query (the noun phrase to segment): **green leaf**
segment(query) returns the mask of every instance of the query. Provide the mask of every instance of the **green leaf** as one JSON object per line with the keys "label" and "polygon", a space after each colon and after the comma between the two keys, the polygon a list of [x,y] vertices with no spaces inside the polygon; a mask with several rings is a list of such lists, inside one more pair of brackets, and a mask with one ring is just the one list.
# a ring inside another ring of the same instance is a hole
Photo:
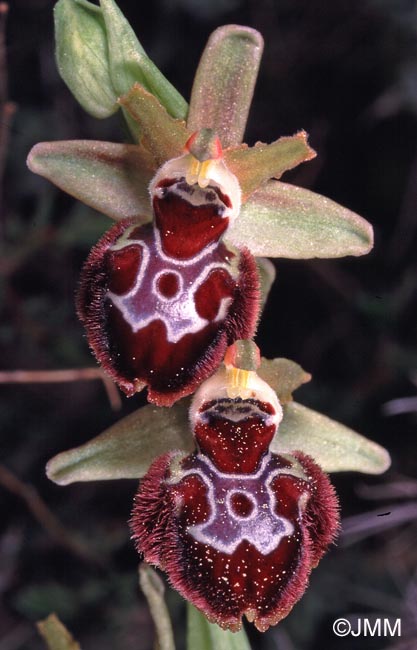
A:
{"label": "green leaf", "polygon": [[326,472],[355,471],[371,474],[379,474],[384,472],[390,467],[390,457],[387,451],[376,443],[351,430],[345,426],[323,415],[295,402],[291,402],[283,405],[284,417],[271,445],[271,450],[276,453],[289,453],[299,450],[313,458]]}
{"label": "green leaf", "polygon": [[252,147],[242,147],[226,151],[224,157],[226,164],[237,177],[241,188],[243,201],[247,201],[250,195],[262,185],[272,178],[279,179],[284,172],[295,167],[301,163],[310,160],[316,156],[316,152],[310,148],[307,142],[307,134],[302,131],[293,136],[283,137],[270,144],[257,143]]}
{"label": "green leaf", "polygon": [[250,650],[250,645],[244,629],[237,632],[222,629],[217,625],[209,622],[202,613],[189,603],[187,603],[187,650]]}
{"label": "green leaf", "polygon": [[278,358],[271,360],[262,357],[260,366],[256,372],[263,380],[267,382],[276,393],[281,403],[284,404],[292,400],[292,393],[303,384],[311,380],[311,375],[305,371],[300,365],[293,361],[283,358]]}
{"label": "green leaf", "polygon": [[76,642],[68,631],[55,614],[51,614],[45,619],[37,623],[38,630],[45,641],[47,645],[48,650],[80,650],[80,645]]}
{"label": "green leaf", "polygon": [[160,408],[148,405],[138,410],[116,423],[97,437],[81,446],[59,454],[48,462],[46,471],[49,478],[60,485],[66,485],[73,482],[130,478],[139,478],[144,475],[155,458],[169,450],[178,449],[190,452],[195,448],[188,420],[189,400],[184,400],[169,408]]}
{"label": "green leaf", "polygon": [[118,95],[126,94],[136,82],[140,83],[147,91],[154,95],[165,108],[171,116],[182,119],[186,118],[188,107],[186,102],[148,57],[128,22],[116,4],[113,0],[100,0],[101,8],[107,31],[110,73],[112,81]]}
{"label": "green leaf", "polygon": [[232,244],[239,247],[247,246],[255,256],[280,257],[297,259],[320,258],[334,258],[349,255],[364,255],[373,247],[373,231],[371,225],[363,218],[327,198],[302,188],[276,181],[269,181],[265,186],[256,191],[242,208],[241,212],[226,237]]}
{"label": "green leaf", "polygon": [[115,219],[121,219],[129,217],[136,217],[142,222],[150,220],[152,214],[148,189],[149,183],[155,172],[152,156],[141,146],[93,141],[81,140],[79,141],[61,141],[37,144],[31,151],[28,157],[28,167],[34,172],[48,179],[63,190],[99,211]]}
{"label": "green leaf", "polygon": [[153,155],[155,163],[158,167],[167,160],[181,155],[189,135],[184,122],[171,117],[155,97],[139,84],[135,84],[130,91],[119,99],[119,103],[126,109],[129,114],[138,124],[142,133],[142,144]]}
{"label": "green leaf", "polygon": [[151,614],[156,630],[158,642],[157,646],[158,650],[175,650],[174,636],[168,609],[165,602],[164,596],[165,588],[163,582],[156,572],[147,563],[142,562],[139,567],[139,578],[140,586],[147,600]]}
{"label": "green leaf", "polygon": [[86,111],[97,118],[105,118],[118,111],[117,98],[117,93],[111,80],[109,66],[106,30],[102,14],[97,6],[85,0],[59,0],[54,9],[56,49],[56,58],[59,71],[63,79],[77,100]]}
{"label": "green leaf", "polygon": [[219,28],[211,34],[197,69],[193,86],[187,125],[191,132],[206,128],[212,128],[218,135],[224,148],[238,144],[242,141],[263,49],[263,38],[255,29],[234,25],[228,25]]}
{"label": "green leaf", "polygon": [[259,278],[260,285],[261,301],[261,309],[262,311],[268,299],[269,293],[272,286],[274,282],[276,276],[276,272],[275,268],[273,264],[270,260],[266,258],[258,257],[256,261]]}

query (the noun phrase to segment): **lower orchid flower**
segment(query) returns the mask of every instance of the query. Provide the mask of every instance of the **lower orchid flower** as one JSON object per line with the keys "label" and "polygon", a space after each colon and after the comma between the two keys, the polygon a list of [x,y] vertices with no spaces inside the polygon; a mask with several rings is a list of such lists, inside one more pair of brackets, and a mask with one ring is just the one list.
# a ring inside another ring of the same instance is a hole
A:
{"label": "lower orchid flower", "polygon": [[47,475],[58,484],[105,479],[140,478],[141,482],[135,499],[131,521],[132,536],[143,559],[165,571],[172,585],[190,602],[221,627],[238,631],[245,616],[262,631],[284,618],[305,592],[311,572],[335,538],[339,524],[338,501],[326,472],[353,471],[378,474],[389,468],[390,457],[382,447],[332,420],[293,401],[292,392],[311,377],[297,364],[285,359],[259,360],[259,351],[251,341],[237,341],[227,350],[224,362],[214,375],[200,385],[190,404],[188,399],[181,400],[169,409],[148,405],[127,416],[94,439],[79,447],[59,454],[48,463]]}
{"label": "lower orchid flower", "polygon": [[317,564],[335,537],[339,524],[337,497],[329,479],[312,458],[300,452],[289,454],[271,453],[270,446],[282,418],[282,408],[275,393],[255,372],[232,368],[228,372],[241,374],[238,385],[222,370],[201,385],[193,399],[190,411],[190,420],[197,447],[194,453],[187,455],[180,451],[172,451],[156,459],[143,479],[135,501],[131,525],[137,548],[147,562],[154,564],[165,571],[173,587],[204,613],[209,620],[234,631],[240,629],[243,615],[261,631],[277,623],[289,613],[306,589],[310,572]]}

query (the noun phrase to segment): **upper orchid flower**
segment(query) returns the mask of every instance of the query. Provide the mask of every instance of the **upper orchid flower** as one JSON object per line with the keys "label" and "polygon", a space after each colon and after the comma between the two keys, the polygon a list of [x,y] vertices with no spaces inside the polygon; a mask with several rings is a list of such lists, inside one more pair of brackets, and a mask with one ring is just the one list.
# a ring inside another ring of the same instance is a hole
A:
{"label": "upper orchid flower", "polygon": [[227,345],[241,337],[252,337],[256,325],[259,308],[259,284],[255,261],[247,249],[239,249],[223,244],[222,237],[239,213],[241,196],[238,181],[225,165],[219,140],[208,128],[193,135],[186,144],[184,154],[163,164],[149,186],[154,215],[153,224],[138,225],[136,219],[125,219],[114,226],[93,249],[85,265],[78,297],[78,313],[85,324],[90,344],[98,359],[129,396],[148,385],[148,399],[160,405],[170,405],[178,398],[193,391],[221,362]]}
{"label": "upper orchid flower", "polygon": [[[315,156],[303,131],[267,145],[259,143],[252,147],[241,144],[263,47],[261,36],[253,29],[231,25],[217,29],[211,36],[197,70],[189,106],[149,60],[113,0],[100,0],[100,8],[83,0],[60,0],[56,6],[57,53],[60,72],[85,109],[102,118],[121,108],[137,144],[120,144],[90,141],[43,143],[36,145],[28,157],[29,167],[91,206],[119,221],[93,249],[84,268],[77,306],[95,356],[129,396],[147,386],[149,400],[164,406],[191,392],[218,367],[226,349],[234,340],[253,336],[259,312],[259,281],[253,256],[304,258],[362,255],[372,247],[372,228],[361,217],[314,193],[277,181],[284,172]],[[257,261],[260,275],[273,271],[261,260]]]}

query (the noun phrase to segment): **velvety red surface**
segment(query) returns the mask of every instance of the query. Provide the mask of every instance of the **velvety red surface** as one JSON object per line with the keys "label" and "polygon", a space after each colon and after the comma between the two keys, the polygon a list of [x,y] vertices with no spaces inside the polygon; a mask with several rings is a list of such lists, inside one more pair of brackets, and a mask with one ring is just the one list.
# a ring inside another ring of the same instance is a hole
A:
{"label": "velvety red surface", "polygon": [[[155,223],[160,233],[162,247],[165,254],[180,259],[189,259],[210,244],[218,240],[227,228],[229,222],[228,218],[222,218],[216,205],[205,204],[197,207],[192,205],[182,198],[168,191],[167,195],[163,199],[154,198],[153,205],[155,217]],[[206,190],[209,192],[214,190]]]}
{"label": "velvety red surface", "polygon": [[109,274],[108,283],[108,289],[113,292],[120,294],[126,293],[134,286],[142,261],[142,248],[136,244],[117,251],[108,251],[107,256],[107,269],[111,268],[112,272]]}
{"label": "velvety red surface", "polygon": [[[212,544],[196,539],[195,529],[213,519],[212,507],[207,482],[197,473],[201,463],[195,453],[181,461],[184,474],[182,479],[177,468],[172,478],[170,470],[172,460],[178,452],[172,452],[156,460],[143,480],[135,500],[131,523],[132,532],[138,549],[147,561],[155,564],[165,570],[172,585],[187,599],[204,612],[208,618],[223,627],[235,630],[239,629],[244,615],[262,631],[285,617],[303,594],[308,582],[308,576],[333,539],[338,529],[338,507],[336,495],[327,477],[311,458],[296,453],[292,462],[300,461],[306,473],[305,481],[291,474],[288,459],[273,454],[268,466],[272,468],[281,467],[282,472],[270,483],[275,499],[274,513],[290,522],[293,528],[290,535],[284,535],[272,552],[264,553],[247,539],[243,539],[231,553],[216,549],[225,541],[225,520],[218,517],[217,533]],[[251,517],[250,505],[255,492],[260,500],[270,482],[260,477],[255,490],[234,500],[242,520]],[[211,474],[213,482],[225,479]],[[235,478],[236,490],[243,483]],[[237,521],[236,530],[240,531],[241,521]],[[217,515],[222,506],[216,505]]]}
{"label": "velvety red surface", "polygon": [[208,456],[220,471],[228,473],[249,473],[254,472],[259,464],[261,458],[267,451],[275,431],[275,426],[262,426],[264,421],[258,416],[252,416],[242,421],[236,422],[231,422],[219,416],[210,416],[208,422],[197,424],[195,432],[196,440],[203,454]]}
{"label": "velvety red surface", "polygon": [[[212,252],[177,267],[174,259],[169,262],[159,255],[155,232],[151,224],[135,228],[124,248],[112,250],[112,246],[134,221],[128,220],[115,225],[92,250],[83,269],[77,303],[79,316],[85,325],[89,342],[100,363],[129,396],[148,385],[148,399],[160,405],[170,405],[180,397],[191,392],[216,369],[223,357],[226,349],[235,339],[251,337],[255,329],[259,307],[259,284],[255,261],[247,251],[241,251],[239,263],[231,265],[235,255],[220,242]],[[179,296],[180,277],[186,300],[191,300],[195,310],[194,324],[183,316],[181,300]],[[114,303],[114,296],[126,297],[131,292],[124,311]],[[186,294],[187,287],[192,287],[197,283],[194,295]],[[229,300],[225,310],[220,309],[223,299]],[[148,250],[147,266],[142,268]],[[167,323],[174,333],[167,333]],[[154,286],[162,297],[155,296]],[[199,287],[196,279],[203,278]],[[207,265],[212,269],[205,273]],[[173,306],[170,312],[170,299]]]}

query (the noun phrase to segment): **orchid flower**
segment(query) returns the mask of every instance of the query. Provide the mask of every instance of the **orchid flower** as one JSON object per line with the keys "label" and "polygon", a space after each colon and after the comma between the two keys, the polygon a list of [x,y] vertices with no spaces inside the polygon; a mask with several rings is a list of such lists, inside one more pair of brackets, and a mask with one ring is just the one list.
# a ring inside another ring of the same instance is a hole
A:
{"label": "orchid flower", "polygon": [[211,621],[226,629],[240,630],[243,615],[263,631],[286,616],[305,591],[310,574],[336,536],[339,524],[338,501],[326,472],[353,471],[375,474],[383,473],[390,465],[389,455],[382,447],[332,420],[293,401],[292,392],[311,377],[296,364],[286,359],[259,359],[259,351],[252,341],[238,341],[228,348],[224,362],[214,375],[200,385],[190,404],[188,399],[181,400],[169,409],[148,405],[125,417],[96,438],[77,448],[59,454],[47,464],[47,474],[56,484],[65,485],[78,481],[141,478],[132,513],[131,530],[138,550],[146,561],[157,566],[167,573],[170,583]]}
{"label": "orchid flower", "polygon": [[[263,47],[261,34],[250,28],[231,25],[217,29],[211,36],[198,65],[189,106],[150,61],[113,0],[101,0],[100,8],[84,0],[60,0],[56,6],[57,56],[61,74],[82,105],[95,116],[106,117],[121,108],[136,144],[121,144],[90,141],[39,143],[28,157],[29,168],[118,222],[94,247],[84,267],[77,302],[79,316],[85,325],[90,346],[102,366],[129,396],[148,386],[148,401],[165,406],[190,393],[220,365],[226,349],[235,339],[253,337],[260,310],[259,277],[270,285],[275,271],[262,257],[306,258],[363,255],[372,247],[372,228],[364,219],[324,197],[277,180],[286,171],[315,156],[304,131],[268,144],[258,143],[249,148],[242,141]],[[253,257],[258,258],[258,273]]]}

